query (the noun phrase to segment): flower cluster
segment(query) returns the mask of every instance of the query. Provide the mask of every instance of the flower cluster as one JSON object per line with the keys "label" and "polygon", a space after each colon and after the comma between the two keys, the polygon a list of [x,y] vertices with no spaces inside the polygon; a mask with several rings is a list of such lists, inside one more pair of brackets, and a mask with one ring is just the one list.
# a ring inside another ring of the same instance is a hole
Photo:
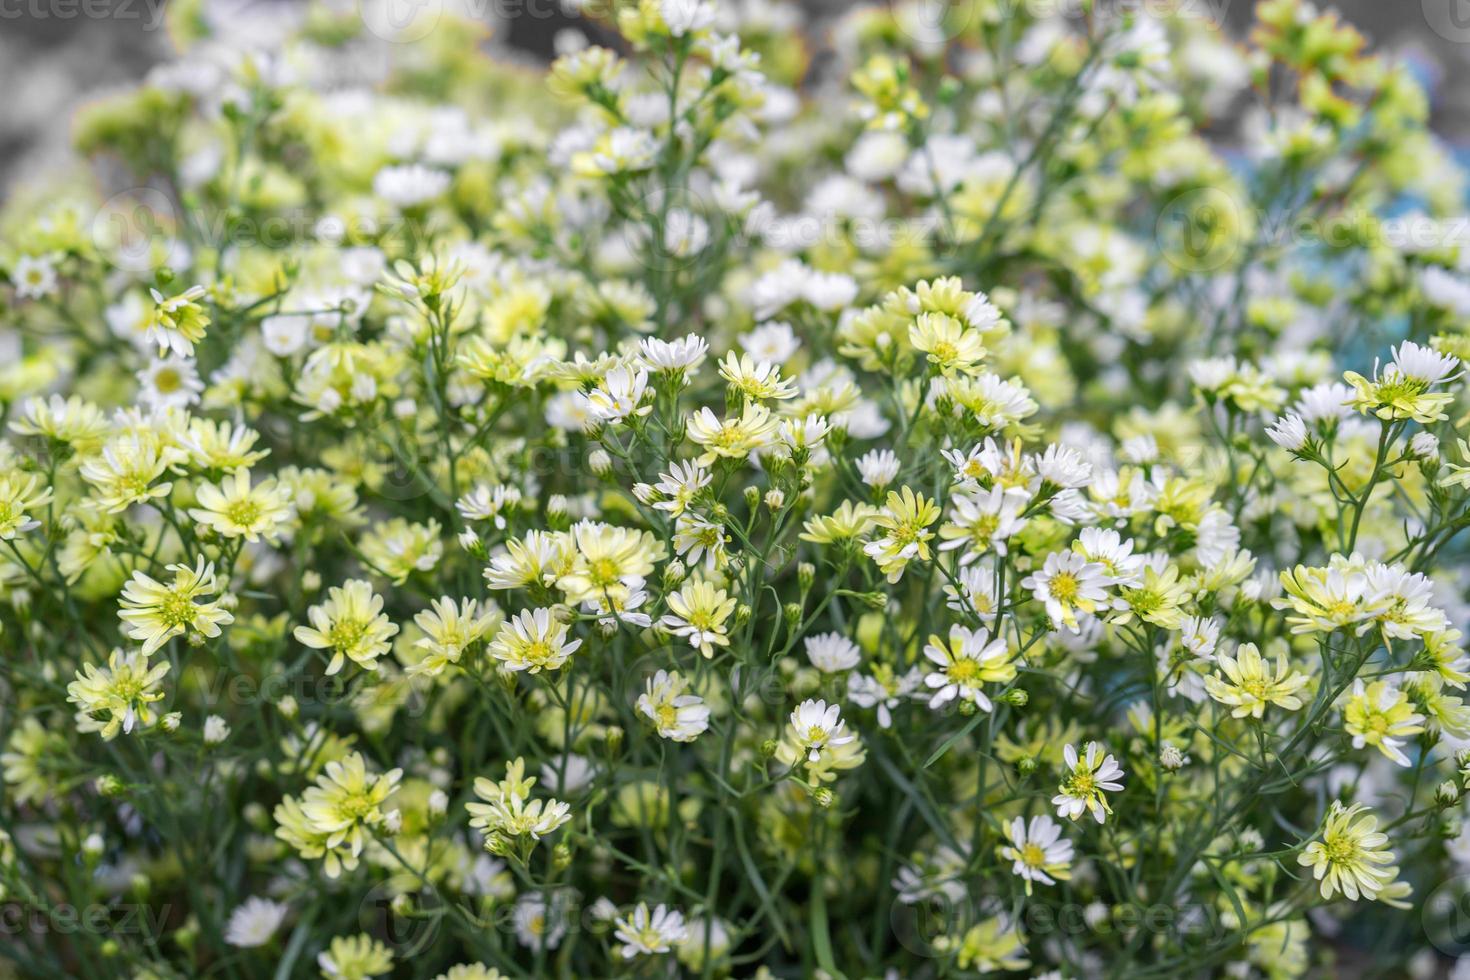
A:
{"label": "flower cluster", "polygon": [[329,3],[237,31],[198,0],[168,5],[177,61],[81,113],[74,141],[100,175],[17,196],[0,214],[0,777],[0,898],[53,918],[64,908],[146,908],[125,930],[23,929],[0,947],[20,975],[417,977],[1048,976],[1323,976],[1348,959],[1384,975],[1430,975],[1428,893],[1470,863],[1470,661],[1462,638],[1470,618],[1470,259],[1461,171],[1425,124],[1427,96],[1413,74],[1305,0],[1263,0],[1248,38],[1233,41],[1189,4],[1038,5],[896,0],[808,24],[796,3],[665,0],[589,5],[545,72],[496,58],[474,26],[444,12],[388,41],[376,19]]}

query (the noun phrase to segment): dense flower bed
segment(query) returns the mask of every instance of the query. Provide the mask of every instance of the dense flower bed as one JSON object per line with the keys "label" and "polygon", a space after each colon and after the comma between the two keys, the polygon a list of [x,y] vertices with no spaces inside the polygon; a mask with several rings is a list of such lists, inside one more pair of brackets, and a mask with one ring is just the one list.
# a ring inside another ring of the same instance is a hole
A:
{"label": "dense flower bed", "polygon": [[582,977],[1297,976],[1335,964],[1428,972],[1463,952],[1460,812],[1470,774],[1465,552],[1470,464],[1462,357],[1470,357],[1470,263],[1462,176],[1429,131],[1421,87],[1336,18],[1297,0],[1261,2],[1248,43],[1225,39],[1194,5],[905,4],[852,11],[820,36],[788,5],[647,0],[601,6],[545,74],[485,58],[477,30],[446,15],[397,44],[324,7],[263,48],[190,2],[168,7],[180,60],[78,118],[74,142],[95,173],[12,202],[3,217],[0,490],[0,888],[8,930],[0,954],[23,977]]}

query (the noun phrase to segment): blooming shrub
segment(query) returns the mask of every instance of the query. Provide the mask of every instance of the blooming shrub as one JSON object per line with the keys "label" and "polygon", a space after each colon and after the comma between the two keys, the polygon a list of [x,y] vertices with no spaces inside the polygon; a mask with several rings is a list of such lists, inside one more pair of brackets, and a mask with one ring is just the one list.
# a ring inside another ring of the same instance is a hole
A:
{"label": "blooming shrub", "polygon": [[603,8],[544,75],[485,58],[477,31],[446,16],[410,44],[382,42],[354,14],[316,8],[265,48],[188,2],[168,8],[182,60],[81,115],[74,138],[102,181],[92,198],[77,180],[10,204],[4,219],[0,594],[4,730],[0,889],[13,928],[0,950],[19,976],[236,977],[765,976],[1296,976],[1347,962],[1392,972],[1463,951],[1436,912],[1470,855],[1459,817],[1470,772],[1465,554],[1470,464],[1462,357],[1470,357],[1470,253],[1456,228],[1464,181],[1425,125],[1426,96],[1403,67],[1370,55],[1352,28],[1298,0],[1261,2],[1249,42],[1236,47],[1193,9],[1038,11],[996,1],[854,9],[821,36],[788,5],[643,0]]}

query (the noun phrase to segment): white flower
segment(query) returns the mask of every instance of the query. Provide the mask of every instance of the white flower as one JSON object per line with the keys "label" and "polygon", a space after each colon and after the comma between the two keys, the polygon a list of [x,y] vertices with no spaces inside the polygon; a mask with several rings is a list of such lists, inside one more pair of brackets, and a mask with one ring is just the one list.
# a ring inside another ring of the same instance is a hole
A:
{"label": "white flower", "polygon": [[714,4],[706,0],[660,0],[659,6],[660,14],[671,35],[678,37],[708,29],[716,20],[716,10]]}
{"label": "white flower", "polygon": [[673,946],[685,940],[687,932],[682,913],[659,903],[651,912],[645,903],[640,902],[628,916],[617,920],[613,936],[622,943],[620,953],[624,959],[631,959],[639,955],[650,955],[668,953]]}
{"label": "white flower", "polygon": [[847,306],[857,297],[858,285],[852,277],[839,273],[826,273],[812,271],[809,275],[802,289],[802,297],[813,306],[820,310],[828,311],[839,310]]}
{"label": "white flower", "polygon": [[1043,603],[1053,624],[1059,627],[1064,625],[1074,633],[1080,631],[1076,616],[1077,612],[1092,613],[1106,598],[1106,587],[1109,581],[1106,569],[1100,564],[1088,561],[1084,556],[1076,552],[1054,552],[1047,557],[1041,570],[1021,580],[1021,587],[1031,589],[1036,600]]}
{"label": "white flower", "polygon": [[1056,796],[1052,799],[1059,816],[1075,820],[1085,811],[1090,812],[1098,824],[1104,823],[1106,813],[1112,812],[1103,791],[1117,792],[1122,790],[1123,771],[1111,754],[1105,756],[1097,742],[1088,742],[1085,748],[1085,755],[1081,760],[1072,744],[1065,745],[1063,753],[1066,767]]}
{"label": "white flower", "polygon": [[1061,488],[1077,488],[1087,486],[1091,479],[1092,467],[1077,450],[1052,443],[1035,462],[1036,471],[1043,482]]}
{"label": "white flower", "polygon": [[881,488],[885,487],[895,479],[900,469],[899,459],[891,450],[882,449],[869,451],[855,462],[864,483],[872,487]]}
{"label": "white flower", "polygon": [[641,368],[635,370],[621,364],[610,370],[587,396],[588,408],[593,417],[604,421],[621,422],[631,416],[641,416],[649,414],[653,406],[643,404],[648,393],[648,374]]}
{"label": "white flower", "polygon": [[667,342],[655,337],[648,337],[640,340],[639,351],[643,359],[650,368],[656,371],[670,372],[685,371],[696,367],[707,355],[708,345],[704,338],[691,334],[678,340]]}
{"label": "white flower", "polygon": [[1290,413],[1278,418],[1266,428],[1266,435],[1280,447],[1291,452],[1298,452],[1305,446],[1307,439],[1306,427],[1303,419],[1295,413]]}
{"label": "white flower", "polygon": [[1292,411],[1305,422],[1319,426],[1326,422],[1334,425],[1351,414],[1350,402],[1354,396],[1354,390],[1342,382],[1325,382],[1302,391]]}
{"label": "white flower", "polygon": [[1180,641],[1186,650],[1196,658],[1206,660],[1212,660],[1221,632],[1221,623],[1213,618],[1203,618],[1191,616],[1184,619],[1180,628]]}
{"label": "white flower", "polygon": [[1028,823],[1020,817],[1015,817],[1010,823],[1003,825],[1008,844],[1002,848],[1002,856],[1012,861],[1012,873],[1026,881],[1029,895],[1032,882],[1049,885],[1054,884],[1056,878],[1070,878],[1069,868],[1073,855],[1072,842],[1060,838],[1062,826],[1046,815],[1036,815]]}
{"label": "white flower", "polygon": [[1459,359],[1449,354],[1443,354],[1427,346],[1422,346],[1411,341],[1404,341],[1394,352],[1393,364],[1383,372],[1385,376],[1397,376],[1410,378],[1428,387],[1451,380],[1460,363]]}
{"label": "white flower", "polygon": [[541,891],[526,891],[517,898],[512,915],[512,924],[518,943],[529,949],[556,949],[569,929],[568,917],[562,893],[555,893],[549,907]]}
{"label": "white flower", "polygon": [[956,698],[974,703],[981,711],[990,712],[994,706],[983,690],[984,683],[1003,683],[1015,677],[1016,672],[1005,638],[996,637],[987,641],[985,632],[972,630],[956,624],[951,626],[947,641],[931,634],[923,653],[937,667],[924,678],[925,685],[935,691],[929,702],[930,709],[937,709]]}
{"label": "white flower", "polygon": [[202,735],[205,745],[218,745],[227,739],[230,733],[230,728],[225,719],[217,715],[209,715],[205,721]]}
{"label": "white flower", "polygon": [[236,907],[231,914],[226,929],[224,938],[226,943],[241,948],[253,948],[265,945],[273,936],[289,911],[286,905],[254,895]]}
{"label": "white flower", "polygon": [[17,298],[24,299],[37,299],[46,297],[56,291],[58,278],[55,266],[55,257],[48,255],[32,256],[26,255],[19,258],[11,270],[10,277],[14,285]]}
{"label": "white flower", "polygon": [[799,420],[785,419],[780,424],[778,436],[782,444],[793,450],[810,450],[820,448],[833,427],[826,417],[813,414]]}
{"label": "white flower", "polygon": [[141,404],[152,409],[186,408],[198,402],[205,385],[200,381],[193,358],[171,355],[152,360],[149,365],[136,374],[140,387],[138,398]]}
{"label": "white flower", "polygon": [[418,164],[391,166],[378,171],[373,180],[373,193],[399,209],[411,208],[439,197],[449,188],[450,177],[447,173]]}
{"label": "white flower", "polygon": [[860,650],[853,641],[836,631],[808,637],[804,641],[806,655],[814,667],[825,673],[835,673],[850,669],[860,661]]}
{"label": "white flower", "polygon": [[845,731],[845,722],[840,719],[840,707],[835,703],[829,706],[825,700],[815,700],[807,699],[791,712],[789,723],[796,742],[807,753],[808,761],[814,763],[820,760],[822,751],[833,746],[845,744],[854,740],[855,736]]}
{"label": "white flower", "polygon": [[785,364],[802,346],[789,323],[773,321],[760,325],[748,333],[740,334],[737,339],[743,349],[757,360],[779,365]]}
{"label": "white flower", "polygon": [[686,681],[679,673],[660,670],[646,682],[645,692],[636,701],[637,710],[653,722],[657,732],[661,737],[679,742],[691,742],[708,728],[710,711],[700,696],[685,693]]}

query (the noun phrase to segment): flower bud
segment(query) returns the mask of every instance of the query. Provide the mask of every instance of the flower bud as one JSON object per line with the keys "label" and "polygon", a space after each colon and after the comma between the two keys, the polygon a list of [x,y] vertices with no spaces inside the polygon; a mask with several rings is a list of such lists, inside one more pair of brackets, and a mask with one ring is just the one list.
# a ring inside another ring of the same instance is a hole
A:
{"label": "flower bud", "polygon": [[797,574],[799,589],[803,594],[809,592],[814,583],[816,571],[815,566],[808,562],[803,562],[798,565]]}
{"label": "flower bud", "polygon": [[1023,707],[1029,702],[1029,697],[1026,691],[1020,688],[1013,688],[998,699],[1002,702],[1017,707]]}
{"label": "flower bud", "polygon": [[1436,803],[1443,808],[1455,805],[1459,800],[1461,795],[1460,788],[1452,781],[1447,780],[1440,783],[1436,789],[1435,794]]}
{"label": "flower bud", "polygon": [[599,477],[606,477],[611,473],[613,465],[610,455],[604,449],[595,449],[587,456],[587,463],[592,473]]}
{"label": "flower bud", "polygon": [[625,734],[624,730],[621,726],[611,725],[606,728],[604,735],[604,746],[608,757],[615,757],[620,754]]}
{"label": "flower bud", "polygon": [[283,718],[290,720],[295,718],[299,713],[299,705],[296,699],[291,694],[285,694],[277,700],[275,705],[277,710]]}
{"label": "flower bud", "polygon": [[835,804],[836,800],[835,794],[829,789],[825,787],[821,787],[812,792],[811,796],[813,803],[822,808],[829,808]]}
{"label": "flower bud", "polygon": [[761,492],[759,488],[754,486],[748,486],[744,488],[743,494],[745,502],[748,508],[753,511],[759,506],[761,499]]}
{"label": "flower bud", "polygon": [[126,791],[125,784],[116,776],[112,774],[104,774],[95,780],[95,788],[99,795],[108,798],[116,798],[122,796]]}

